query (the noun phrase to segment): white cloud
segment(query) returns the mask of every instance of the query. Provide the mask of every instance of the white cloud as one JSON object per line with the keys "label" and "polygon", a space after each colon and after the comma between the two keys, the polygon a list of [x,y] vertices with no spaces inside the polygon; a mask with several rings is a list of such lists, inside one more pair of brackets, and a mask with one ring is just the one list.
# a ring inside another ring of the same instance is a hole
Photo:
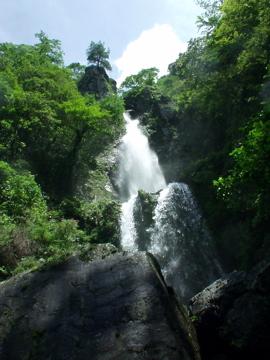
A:
{"label": "white cloud", "polygon": [[180,52],[184,52],[187,48],[187,44],[181,41],[170,25],[166,24],[156,24],[153,28],[143,31],[137,39],[128,44],[121,57],[114,62],[120,73],[120,77],[117,79],[118,85],[129,75],[138,73],[143,68],[157,67],[160,71],[160,76],[161,76],[167,73],[167,69],[169,64],[176,60]]}

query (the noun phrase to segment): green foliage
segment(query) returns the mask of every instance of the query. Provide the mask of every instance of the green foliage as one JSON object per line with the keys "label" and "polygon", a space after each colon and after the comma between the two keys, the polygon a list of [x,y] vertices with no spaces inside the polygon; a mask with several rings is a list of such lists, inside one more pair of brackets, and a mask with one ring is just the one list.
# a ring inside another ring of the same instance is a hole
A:
{"label": "green foliage", "polygon": [[16,226],[13,220],[7,215],[1,212],[0,219],[0,247],[9,243]]}
{"label": "green foliage", "polygon": [[16,275],[17,274],[31,270],[30,271],[38,270],[36,269],[40,268],[43,264],[43,262],[41,258],[40,260],[33,256],[29,256],[21,259],[21,260],[16,267],[12,272],[12,274]]}
{"label": "green foliage", "polygon": [[[2,257],[5,262],[5,268],[9,270],[13,274],[28,270],[34,270],[37,268],[62,261],[71,255],[77,253],[79,254],[89,242],[90,240],[83,231],[78,229],[77,221],[71,220],[61,220],[61,221],[45,217],[34,221],[29,221],[25,224],[23,229],[18,229],[13,232],[13,237],[9,244],[9,251],[13,250],[14,258],[9,259]],[[15,240],[19,237],[20,242]],[[1,251],[3,255],[3,247]]]}
{"label": "green foliage", "polygon": [[[111,96],[99,102],[92,98],[76,98],[62,104],[63,117],[67,126],[69,131],[72,130],[72,141],[69,147],[69,151],[67,159],[67,168],[63,169],[66,177],[72,180],[77,176],[81,168],[82,172],[87,166],[92,164],[94,159],[108,144],[117,139],[123,128],[123,115],[122,117],[123,107],[122,102],[115,96]],[[65,194],[72,192],[72,184],[70,185],[66,182],[66,187]]]}
{"label": "green foliage", "polygon": [[254,221],[260,223],[269,220],[270,215],[269,206],[270,196],[269,192],[270,186],[270,167],[269,163],[270,145],[270,118],[264,112],[259,115],[259,119],[255,120],[252,126],[242,144],[233,150],[230,154],[234,161],[234,166],[227,177],[221,177],[213,183],[217,188],[219,196],[223,198],[230,208],[242,212],[252,212],[254,217]]}
{"label": "green foliage", "polygon": [[120,246],[120,231],[119,222],[120,212],[121,212],[119,203],[115,201],[101,200],[99,201],[90,203],[82,205],[82,210],[84,226],[85,231],[90,234],[92,241],[98,243],[105,243],[109,242],[117,246]]}
{"label": "green foliage", "polygon": [[53,63],[59,65],[63,65],[63,52],[61,48],[61,43],[59,40],[53,39],[49,39],[46,34],[42,31],[38,32],[40,33],[35,34],[36,38],[38,38],[39,42],[36,46],[37,49],[40,55],[47,58]]}
{"label": "green foliage", "polygon": [[214,30],[217,25],[219,21],[221,16],[220,12],[220,8],[223,2],[223,0],[196,0],[199,6],[200,6],[205,10],[204,14],[198,17],[197,22],[199,28],[201,29],[203,28],[204,33],[208,35]]}
{"label": "green foliage", "polygon": [[112,68],[108,60],[110,54],[110,50],[105,48],[105,44],[100,41],[96,43],[92,41],[91,42],[88,49],[87,50],[87,59],[90,64],[94,64],[98,67],[102,67],[107,70],[111,70]]}
{"label": "green foliage", "polygon": [[17,222],[27,218],[31,213],[35,213],[36,216],[43,214],[46,210],[46,204],[42,195],[40,188],[31,174],[17,174],[7,163],[0,161],[0,213],[13,219]]}
{"label": "green foliage", "polygon": [[[110,96],[102,102],[97,102],[90,98],[83,97],[78,91],[70,69],[63,68],[61,61],[60,43],[56,40],[49,40],[42,31],[38,36],[40,43],[33,46],[6,44],[0,44],[0,97],[2,105],[0,109],[0,158],[10,161],[24,159],[29,162],[44,190],[56,199],[73,190],[76,164],[80,158],[80,163],[90,164],[94,156],[119,134],[119,129],[123,127],[123,118],[120,112],[123,107],[120,100],[114,96]],[[63,174],[70,181],[63,183]]]}
{"label": "green foliage", "polygon": [[72,73],[72,78],[77,82],[81,79],[85,71],[86,66],[79,63],[72,63],[66,67],[68,68],[66,69],[70,69]]}
{"label": "green foliage", "polygon": [[147,87],[145,86],[150,86],[150,87],[155,85],[157,81],[157,78],[159,71],[157,68],[148,68],[150,69],[145,69],[141,70],[138,74],[134,75],[128,76],[125,80],[121,85],[120,91],[125,92],[129,91],[140,92],[142,88]]}
{"label": "green foliage", "polygon": [[121,85],[120,90],[124,100],[126,108],[134,111],[136,116],[145,111],[142,111],[146,108],[151,109],[154,103],[160,99],[160,95],[159,88],[157,85],[158,69],[154,68],[150,68],[141,70],[138,74],[134,75],[128,76],[125,80]]}
{"label": "green foliage", "polygon": [[88,100],[82,97],[78,97],[68,101],[62,104],[62,109],[64,113],[66,119],[66,123],[69,122],[70,126],[74,128],[75,132],[83,133],[89,130],[98,132],[102,131],[103,127],[102,120],[109,116],[108,112],[102,110],[100,104],[93,99],[89,105]]}
{"label": "green foliage", "polygon": [[32,175],[28,173],[20,174],[6,163],[1,161],[0,164],[0,254],[0,265],[13,273],[53,261],[57,258],[63,258],[79,250],[79,245],[81,246],[90,240],[84,232],[78,229],[77,221],[73,220],[58,219],[57,215],[49,211],[45,200],[42,194],[39,186]]}
{"label": "green foliage", "polygon": [[[73,195],[77,190],[78,182],[87,183],[89,173],[96,165],[96,157],[110,144],[117,139],[123,129],[123,101],[115,95],[109,95],[99,102],[90,96],[82,96],[77,89],[77,84],[86,68],[77,62],[65,68],[63,64],[63,54],[60,41],[53,39],[49,39],[43,31],[36,35],[38,43],[32,46],[7,43],[0,44],[0,276],[2,277],[38,267],[61,260],[75,253],[88,252],[90,241],[116,241],[116,234],[119,212],[112,210],[118,206],[101,203],[92,205],[92,213],[87,222],[82,215],[81,202],[77,202],[77,209],[68,213],[59,210],[59,204],[66,195],[73,199]],[[106,49],[100,60],[96,60],[98,66],[106,66],[108,53]],[[91,206],[85,201],[86,208]]]}
{"label": "green foliage", "polygon": [[73,217],[79,222],[80,226],[90,238],[92,243],[111,243],[117,246],[120,246],[120,228],[119,219],[121,210],[119,202],[109,199],[102,199],[91,202],[81,201],[75,198],[76,199],[67,199],[62,202],[61,208],[65,216]]}

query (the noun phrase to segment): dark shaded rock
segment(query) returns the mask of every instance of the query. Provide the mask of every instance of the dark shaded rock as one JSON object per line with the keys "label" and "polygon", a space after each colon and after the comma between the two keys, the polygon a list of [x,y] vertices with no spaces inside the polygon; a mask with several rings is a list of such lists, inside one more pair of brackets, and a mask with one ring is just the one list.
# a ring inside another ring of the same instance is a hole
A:
{"label": "dark shaded rock", "polygon": [[119,142],[118,138],[113,144],[109,144],[102,152],[95,157],[95,163],[88,172],[86,176],[81,178],[77,180],[77,184],[76,195],[83,199],[87,199],[89,201],[104,199],[117,199],[118,195],[117,191],[115,187],[115,182],[116,172],[118,169],[118,162],[119,152],[118,148]]}
{"label": "dark shaded rock", "polygon": [[154,212],[158,199],[158,194],[148,193],[142,190],[139,190],[134,206],[134,210],[133,212],[137,236],[136,242],[140,251],[147,251],[150,245],[151,241],[151,236],[150,229],[154,224],[153,220]]}
{"label": "dark shaded rock", "polygon": [[39,272],[24,274],[0,284],[0,360],[44,359],[57,360],[85,359],[98,360],[116,359],[120,360],[147,359],[151,360],[200,359],[197,344],[192,325],[188,320],[185,310],[177,302],[171,290],[167,289],[154,259],[145,253],[136,254],[118,253],[105,259],[86,263],[75,257],[61,264]]}
{"label": "dark shaded rock", "polygon": [[119,252],[119,248],[110,243],[105,243],[103,244],[90,244],[88,248],[86,246],[86,249],[80,253],[80,259],[86,261],[91,261],[104,259],[109,256],[118,252]]}
{"label": "dark shaded rock", "polygon": [[105,96],[110,92],[116,92],[117,88],[116,81],[110,78],[107,74],[104,68],[92,65],[85,68],[85,72],[78,84],[79,91],[83,94],[87,93],[89,94],[93,94],[99,99]]}
{"label": "dark shaded rock", "polygon": [[234,272],[223,278],[218,280],[203,291],[192,298],[190,304],[196,325],[203,358],[208,360],[215,359],[252,359],[256,358],[261,359],[269,359],[270,347],[270,262],[261,264],[249,274],[242,272]]}

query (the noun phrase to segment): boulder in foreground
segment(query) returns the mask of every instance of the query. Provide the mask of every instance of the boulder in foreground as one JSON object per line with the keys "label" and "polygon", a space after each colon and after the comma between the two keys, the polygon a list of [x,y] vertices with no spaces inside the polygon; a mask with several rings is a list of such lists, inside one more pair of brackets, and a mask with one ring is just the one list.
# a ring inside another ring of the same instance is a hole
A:
{"label": "boulder in foreground", "polygon": [[195,334],[184,309],[177,302],[172,292],[166,286],[154,259],[146,253],[131,254],[125,253],[118,253],[99,260],[85,262],[76,257],[71,258],[66,262],[41,271],[24,274],[0,284],[0,360],[74,360],[90,359],[95,360],[140,360],[200,360]]}
{"label": "boulder in foreground", "polygon": [[252,272],[248,273],[236,271],[217,281],[192,298],[190,305],[193,315],[196,320],[196,324],[200,346],[202,351],[202,358],[206,360],[231,360],[252,359],[268,360],[270,357],[270,262],[265,262],[256,267]]}

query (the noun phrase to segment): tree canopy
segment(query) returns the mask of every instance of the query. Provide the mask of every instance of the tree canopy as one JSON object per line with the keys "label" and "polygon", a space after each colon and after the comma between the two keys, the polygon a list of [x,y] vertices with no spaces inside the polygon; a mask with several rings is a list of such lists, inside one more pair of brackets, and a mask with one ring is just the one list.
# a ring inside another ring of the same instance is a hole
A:
{"label": "tree canopy", "polygon": [[[93,206],[89,203],[77,199],[79,184],[87,182],[90,173],[97,169],[97,157],[120,136],[123,129],[123,101],[115,94],[107,94],[106,99],[97,100],[91,95],[83,95],[78,91],[77,82],[85,68],[78,63],[65,67],[63,61],[63,54],[60,41],[50,38],[42,31],[36,35],[38,42],[32,46],[7,43],[0,43],[0,279],[2,272],[10,274],[40,265],[88,246],[90,241],[105,241],[100,238],[108,232],[111,238],[115,238],[118,230],[118,204],[109,200],[100,205],[101,209],[97,212],[98,202]],[[75,204],[73,211],[65,212],[62,203],[68,203]],[[110,208],[111,219],[105,220],[99,218]],[[90,221],[91,213],[95,214],[96,222]],[[92,195],[93,189],[88,189],[88,193]],[[98,226],[104,227],[101,232]]]}
{"label": "tree canopy", "polygon": [[94,42],[92,40],[87,50],[87,59],[89,64],[93,64],[97,66],[98,67],[102,67],[107,70],[111,70],[112,69],[111,65],[109,61],[110,50],[105,48],[105,44],[103,42],[99,41],[100,42]]}

